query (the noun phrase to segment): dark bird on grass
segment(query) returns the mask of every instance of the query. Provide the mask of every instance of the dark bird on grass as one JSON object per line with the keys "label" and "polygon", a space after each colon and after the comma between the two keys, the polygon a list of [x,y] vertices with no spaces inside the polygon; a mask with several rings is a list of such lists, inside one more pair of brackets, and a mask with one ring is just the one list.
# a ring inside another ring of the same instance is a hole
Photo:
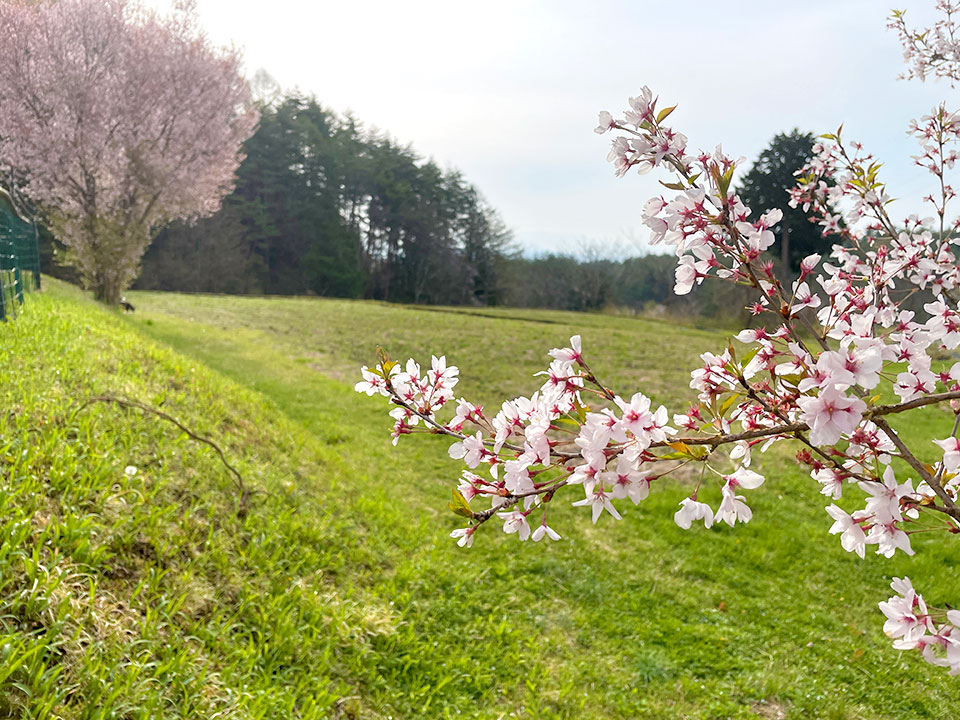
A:
{"label": "dark bird on grass", "polygon": [[121,297],[120,306],[127,312],[134,312],[135,308],[125,297]]}

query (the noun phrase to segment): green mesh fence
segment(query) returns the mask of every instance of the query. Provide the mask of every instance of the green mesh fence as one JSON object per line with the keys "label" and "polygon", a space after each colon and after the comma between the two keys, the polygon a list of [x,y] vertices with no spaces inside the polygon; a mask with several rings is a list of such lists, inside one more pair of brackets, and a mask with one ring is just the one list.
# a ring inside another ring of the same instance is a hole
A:
{"label": "green mesh fence", "polygon": [[6,192],[0,190],[0,320],[6,320],[17,315],[19,306],[23,304],[25,291],[40,289],[40,262],[37,230],[34,223],[23,218]]}

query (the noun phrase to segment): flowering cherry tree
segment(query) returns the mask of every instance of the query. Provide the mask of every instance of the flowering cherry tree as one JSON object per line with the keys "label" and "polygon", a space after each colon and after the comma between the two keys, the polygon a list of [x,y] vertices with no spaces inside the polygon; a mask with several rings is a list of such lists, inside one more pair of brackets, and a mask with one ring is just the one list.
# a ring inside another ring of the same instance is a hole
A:
{"label": "flowering cherry tree", "polygon": [[196,25],[192,2],[180,2],[173,14],[166,18],[132,0],[3,0],[0,11],[0,166],[23,185],[23,190],[44,212],[47,222],[68,249],[69,258],[99,298],[114,304],[137,274],[139,261],[155,230],[172,219],[212,214],[232,187],[240,148],[258,119],[246,81],[240,76],[238,53],[213,48]]}
{"label": "flowering cherry tree", "polygon": [[[785,440],[799,445],[798,456],[825,497],[827,521],[844,549],[863,558],[868,548],[883,556],[912,555],[911,535],[916,532],[960,533],[960,362],[941,368],[932,354],[960,347],[960,265],[956,252],[960,221],[948,221],[948,207],[955,194],[945,177],[957,160],[960,116],[941,105],[909,127],[921,146],[915,161],[934,175],[936,191],[926,198],[934,215],[893,220],[879,163],[857,143],[835,134],[823,135],[788,202],[803,206],[826,233],[842,236],[828,258],[807,256],[794,283],[785,286],[766,257],[781,210],[756,214],[744,205],[730,185],[739,162],[720,151],[693,153],[684,135],[665,124],[675,107],[658,108],[658,100],[646,86],[620,117],[601,111],[597,133],[614,133],[609,158],[617,175],[658,169],[670,174],[669,195],[649,199],[642,217],[653,243],[667,245],[678,255],[675,292],[685,294],[710,277],[748,285],[757,295],[750,309],[761,324],[738,333],[728,347],[703,354],[689,381],[696,398],[685,412],[671,415],[640,392],[627,397],[605,386],[591,367],[579,336],[548,352],[552,360],[534,394],[506,401],[492,413],[454,394],[460,371],[435,355],[428,370],[409,359],[402,367],[382,353],[375,368],[364,367],[356,390],[390,400],[394,443],[403,435],[438,432],[454,439],[448,454],[465,465],[450,507],[469,524],[450,533],[460,546],[471,547],[479,530],[494,517],[521,541],[561,540],[557,529],[548,525],[550,504],[561,498],[590,510],[593,523],[606,513],[619,520],[618,502],[642,503],[658,480],[684,467],[698,468],[700,479],[691,495],[681,498],[673,520],[682,528],[750,522],[748,496],[765,482],[751,462],[754,451]],[[927,661],[960,675],[960,611],[930,608],[906,577],[891,583],[896,595],[879,606],[888,619],[883,627],[898,649],[917,649]],[[955,42],[953,17],[960,5],[940,2],[945,18],[932,33],[908,31],[901,12],[890,19],[903,41],[911,75],[922,77],[931,70],[952,79],[960,78],[960,42]],[[889,422],[889,417],[938,403],[949,403],[954,420],[926,444],[911,448]],[[835,504],[845,492],[855,494],[863,506],[851,514]],[[913,296],[926,299],[921,314],[905,307]]]}

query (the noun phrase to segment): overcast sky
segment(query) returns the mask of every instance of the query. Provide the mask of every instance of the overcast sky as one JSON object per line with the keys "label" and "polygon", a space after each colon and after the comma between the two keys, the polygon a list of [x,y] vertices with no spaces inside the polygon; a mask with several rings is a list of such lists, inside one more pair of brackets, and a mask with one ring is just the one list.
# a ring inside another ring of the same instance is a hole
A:
{"label": "overcast sky", "polygon": [[[776,133],[794,128],[825,133],[844,123],[846,137],[859,139],[885,162],[885,178],[903,216],[915,211],[930,186],[924,172],[911,166],[909,158],[917,146],[905,134],[906,123],[945,99],[955,107],[955,92],[942,82],[900,82],[901,54],[895,35],[885,29],[888,3],[875,0],[744,1],[608,2],[495,0],[478,3],[427,0],[343,2],[280,0],[198,0],[198,13],[211,38],[219,44],[233,43],[243,50],[248,75],[265,68],[283,88],[300,88],[334,111],[351,110],[368,125],[382,129],[444,166],[459,168],[500,212],[525,251],[575,250],[582,241],[613,244],[626,237],[646,238],[638,217],[644,200],[660,191],[655,174],[615,179],[605,158],[610,137],[593,134],[598,110],[620,111],[644,84],[661,97],[661,106],[680,104],[670,122],[688,136],[691,149],[711,149],[720,142],[728,153],[753,159]],[[933,0],[898,2],[915,24],[931,22]],[[168,7],[166,0],[150,0],[159,7]]]}

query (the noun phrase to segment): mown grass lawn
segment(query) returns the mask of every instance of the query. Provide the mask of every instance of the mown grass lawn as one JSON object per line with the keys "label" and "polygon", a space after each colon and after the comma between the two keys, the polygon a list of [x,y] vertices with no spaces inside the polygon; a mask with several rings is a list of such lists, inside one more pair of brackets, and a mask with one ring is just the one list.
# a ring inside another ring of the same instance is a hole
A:
{"label": "mown grass lawn", "polygon": [[[358,364],[371,361],[377,343],[397,358],[443,352],[462,369],[461,393],[490,405],[537,387],[531,375],[546,364],[545,352],[580,331],[593,366],[608,384],[626,393],[638,388],[675,407],[689,396],[687,374],[702,350],[724,347],[726,334],[652,321],[554,312],[427,310],[370,303],[300,299],[248,299],[139,293],[135,325],[271,397],[282,410],[337,447],[350,468],[360,511],[391,538],[382,550],[385,568],[372,590],[395,603],[434,659],[409,678],[444,687],[436,701],[482,717],[512,712],[534,716],[725,717],[784,713],[798,717],[949,717],[960,714],[958,685],[889,648],[876,607],[892,575],[909,573],[943,601],[960,596],[955,549],[949,544],[926,547],[916,561],[857,560],[828,535],[823,497],[785,452],[765,460],[769,485],[755,496],[756,521],[734,530],[682,532],[670,518],[686,488],[668,485],[638,508],[627,508],[624,522],[589,526],[584,514],[568,510],[557,523],[566,539],[553,547],[520,544],[491,527],[468,553],[457,549],[445,536],[458,522],[444,510],[457,466],[445,458],[446,441],[406,442],[391,450],[384,405],[350,392]],[[940,419],[939,410],[913,416],[907,432],[921,438]],[[394,693],[402,693],[406,683],[397,677]]]}
{"label": "mown grass lawn", "polygon": [[[565,538],[554,545],[519,543],[491,524],[467,552],[445,537],[460,521],[445,508],[458,469],[441,438],[409,439],[392,449],[385,405],[351,390],[359,363],[372,363],[377,343],[397,357],[443,352],[462,369],[461,394],[489,405],[533,390],[547,350],[580,331],[594,367],[607,384],[625,393],[640,389],[677,409],[699,351],[726,346],[724,333],[644,320],[552,312],[423,310],[370,303],[301,299],[259,299],[132,293],[137,312],[126,318],[100,308],[65,286],[52,283],[50,291],[30,297],[23,317],[0,330],[0,391],[9,410],[0,423],[0,633],[0,715],[31,717],[680,718],[952,718],[960,716],[960,682],[889,646],[876,603],[888,596],[889,577],[908,573],[935,603],[960,599],[955,545],[915,538],[916,559],[855,558],[838,547],[816,487],[784,452],[760,459],[769,482],[753,494],[754,522],[734,529],[680,531],[671,520],[678,501],[689,491],[683,478],[665,484],[617,523],[605,517],[595,528],[578,508],[558,508],[551,523]],[[238,516],[232,482],[214,455],[162,421],[103,405],[74,413],[82,398],[111,390],[153,403],[219,441],[257,493],[246,516]],[[918,439],[928,436],[945,415],[928,409],[900,427]]]}

